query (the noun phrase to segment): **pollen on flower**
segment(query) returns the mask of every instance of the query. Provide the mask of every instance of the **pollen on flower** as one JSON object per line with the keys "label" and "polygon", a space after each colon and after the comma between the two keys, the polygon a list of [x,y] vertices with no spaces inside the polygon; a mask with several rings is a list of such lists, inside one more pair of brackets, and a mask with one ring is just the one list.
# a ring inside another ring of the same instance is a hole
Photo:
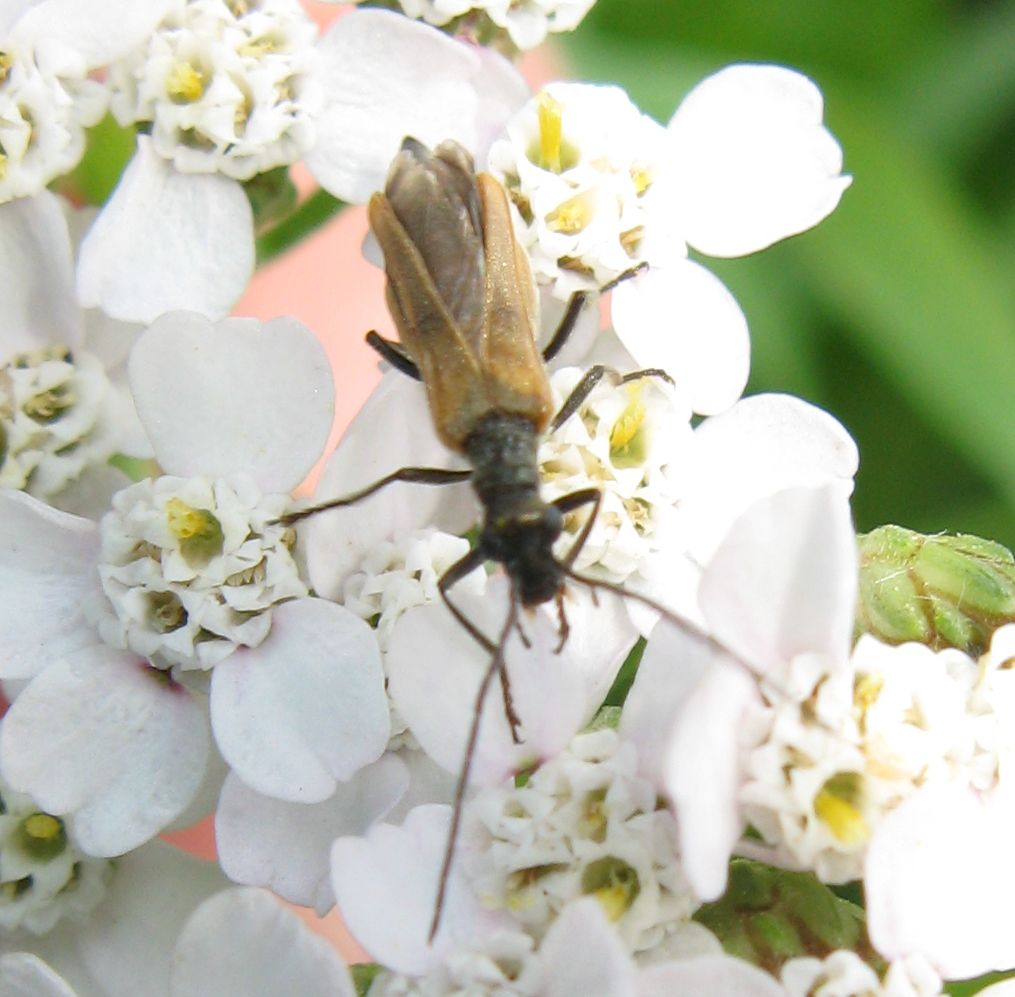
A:
{"label": "pollen on flower", "polygon": [[220,172],[239,181],[292,163],[304,155],[316,140],[314,120],[324,100],[318,74],[319,56],[315,47],[316,27],[296,0],[264,0],[224,4],[219,0],[174,0],[164,19],[145,46],[109,68],[113,112],[122,124],[149,123],[154,150],[182,172]]}
{"label": "pollen on flower", "polygon": [[185,60],[180,60],[172,66],[166,80],[166,91],[172,101],[180,103],[191,103],[197,101],[203,96],[205,88],[205,78],[203,73],[191,63]]}
{"label": "pollen on flower", "polygon": [[842,772],[834,775],[827,780],[815,796],[814,803],[815,814],[828,826],[834,836],[845,845],[852,846],[863,844],[869,839],[870,831],[862,811],[862,775],[854,772]]}
{"label": "pollen on flower", "polygon": [[159,668],[208,669],[239,646],[258,646],[270,631],[272,607],[282,601],[303,596],[308,592],[292,556],[293,532],[276,521],[288,505],[288,495],[263,495],[249,479],[238,476],[227,480],[183,479],[168,476],[138,483],[114,495],[113,508],[101,521],[102,551],[98,573],[109,604],[98,621],[103,637],[116,646],[127,646]]}
{"label": "pollen on flower", "polygon": [[51,347],[31,353],[16,355],[0,368],[0,438],[5,442],[0,451],[0,487],[23,489],[41,499],[51,498],[90,465],[103,463],[115,452],[118,429],[112,422],[108,407],[111,395],[108,380],[101,364],[96,358],[84,353],[72,354],[64,347]]}
{"label": "pollen on flower", "polygon": [[632,745],[622,743],[614,730],[606,729],[578,735],[563,754],[539,767],[524,785],[482,789],[471,802],[466,817],[471,846],[467,869],[478,893],[488,907],[509,909],[533,937],[541,938],[558,912],[569,902],[589,894],[597,898],[632,952],[651,948],[689,919],[697,904],[674,859],[677,826],[671,813],[660,805],[653,785],[636,774],[636,759]]}
{"label": "pollen on flower", "polygon": [[560,204],[546,216],[547,225],[554,231],[565,234],[574,234],[583,230],[588,224],[595,211],[596,197],[596,191],[588,190],[576,195],[572,198]]}
{"label": "pollen on flower", "polygon": [[63,819],[40,810],[30,797],[0,785],[0,927],[8,931],[23,929],[35,934],[45,933],[66,916],[78,921],[84,919],[103,898],[113,868],[109,860],[86,857],[76,847]]}

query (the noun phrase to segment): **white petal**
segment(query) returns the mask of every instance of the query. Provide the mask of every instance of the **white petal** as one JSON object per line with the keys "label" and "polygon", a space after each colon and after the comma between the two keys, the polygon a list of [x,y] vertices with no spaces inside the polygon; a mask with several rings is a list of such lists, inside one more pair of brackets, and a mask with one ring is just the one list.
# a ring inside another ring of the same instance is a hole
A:
{"label": "white petal", "polygon": [[678,817],[683,868],[694,891],[704,901],[717,899],[725,890],[728,864],[731,852],[744,827],[737,801],[742,780],[738,739],[745,711],[758,697],[756,684],[743,667],[718,657],[686,700],[674,726],[664,765],[664,779]]}
{"label": "white petal", "polygon": [[264,890],[236,889],[223,892],[204,902],[192,916],[180,936],[173,957],[171,997],[271,997],[288,993],[302,997],[354,997],[355,991],[347,970],[327,941],[309,930],[300,919]]}
{"label": "white petal", "polygon": [[743,960],[725,955],[707,955],[651,967],[639,974],[636,997],[698,997],[703,994],[713,997],[786,997],[786,990],[769,974]]}
{"label": "white petal", "polygon": [[72,480],[59,492],[49,498],[50,503],[55,508],[74,515],[97,521],[111,508],[113,495],[118,491],[129,486],[133,482],[123,472],[109,464],[88,464],[77,477]]}
{"label": "white petal", "polygon": [[265,492],[289,491],[299,483],[322,452],[331,428],[334,400],[333,376],[325,351],[313,334],[293,318],[279,318],[263,324],[254,319],[228,318],[215,324],[195,312],[175,312],[162,316],[139,339],[130,357],[129,376],[139,416],[152,441],[157,459],[166,473],[187,476],[223,477],[236,472],[248,473]]}
{"label": "white petal", "polygon": [[83,307],[100,307],[110,316],[127,321],[150,322],[164,312],[176,309],[193,309],[215,318],[225,315],[241,295],[254,270],[253,218],[249,202],[239,182],[217,175],[180,173],[155,153],[148,139],[141,135],[135,155],[111,197],[82,243],[78,273],[78,296]]}
{"label": "white petal", "polygon": [[[531,645],[526,648],[516,631],[509,636],[505,656],[514,708],[521,721],[521,745],[513,742],[507,723],[500,683],[495,677],[487,692],[469,781],[477,783],[496,782],[537,759],[553,757],[592,716],[635,638],[633,629],[620,604],[600,598],[597,610],[585,594],[572,597],[566,606],[573,633],[558,655],[559,631],[555,613],[544,608],[521,615],[521,624]],[[397,708],[424,749],[439,764],[456,773],[461,765],[478,689],[492,659],[440,603],[409,610],[394,626],[386,659],[390,693]],[[491,638],[495,640],[507,616],[507,586],[504,578],[488,584],[485,596],[451,592],[463,614]]]}
{"label": "white petal", "polygon": [[485,153],[485,145],[512,112],[530,96],[519,74],[505,60],[491,54],[481,57],[473,47],[454,40],[434,28],[389,11],[359,9],[338,20],[321,39],[320,48],[325,63],[324,86],[331,99],[318,121],[318,142],[305,161],[320,184],[343,200],[361,203],[384,184],[388,168],[404,137],[410,135],[431,146],[447,139],[456,139],[475,153]]}
{"label": "white petal", "polygon": [[632,997],[636,994],[634,965],[617,934],[607,921],[601,905],[595,899],[587,898],[567,905],[552,924],[541,945],[539,955],[544,977],[540,993],[546,997],[586,997],[592,993],[600,997]]}
{"label": "white petal", "polygon": [[76,997],[74,992],[59,975],[34,955],[26,952],[15,952],[0,956],[0,992],[6,997]]}
{"label": "white petal", "polygon": [[120,58],[150,35],[169,7],[171,0],[131,0],[119,3],[108,0],[42,0],[26,13],[16,25],[16,39],[33,45],[41,43],[59,42],[83,54],[89,67],[99,67]]}
{"label": "white petal", "polygon": [[3,325],[0,329],[0,363],[8,361],[13,353],[33,350],[45,345],[61,344],[76,348],[81,336],[81,317],[74,290],[74,272],[71,244],[63,209],[55,196],[44,191],[35,197],[18,199],[0,206],[0,299],[4,307]]}
{"label": "white petal", "polygon": [[818,654],[845,665],[851,644],[857,586],[858,558],[848,500],[834,484],[815,488],[792,489],[761,499],[736,521],[706,568],[699,591],[700,607],[716,638],[762,672],[782,666],[799,654]]}
{"label": "white petal", "polygon": [[716,256],[738,256],[757,251],[781,239],[814,226],[834,209],[851,178],[841,176],[842,150],[822,124],[822,97],[816,86],[808,78],[783,67],[764,65],[734,65],[715,74],[696,86],[680,105],[669,125],[676,160],[674,181],[682,196],[680,223],[689,244],[704,253]]}
{"label": "white petal", "polygon": [[335,842],[332,853],[333,883],[338,906],[351,933],[379,963],[400,973],[419,974],[442,964],[444,954],[457,944],[465,945],[514,920],[505,914],[485,910],[453,863],[439,929],[432,947],[427,942],[437,891],[438,876],[447,841],[451,815],[449,806],[423,806],[411,812],[401,827],[384,824],[374,826],[364,838],[342,837]]}
{"label": "white petal", "polygon": [[671,375],[695,412],[706,414],[724,411],[740,397],[749,374],[750,342],[746,319],[732,295],[714,274],[692,261],[682,260],[621,283],[612,293],[611,313],[615,331],[640,367],[661,367]]}
{"label": "white petal", "polygon": [[97,568],[99,541],[97,524],[53,509],[21,492],[0,491],[0,630],[3,634],[3,654],[0,658],[0,676],[7,678],[29,678],[55,660],[80,649],[98,643],[98,637],[88,621],[87,607],[100,597]]}
{"label": "white petal", "polygon": [[727,412],[705,420],[695,431],[685,470],[689,487],[679,502],[694,559],[706,564],[734,520],[759,498],[783,489],[839,481],[848,493],[858,466],[857,446],[841,424],[826,412],[793,396],[765,394],[742,399]]}
{"label": "white petal", "polygon": [[75,985],[80,977],[83,993],[92,993],[88,986],[98,984],[104,997],[134,997],[142,980],[146,996],[168,994],[172,948],[183,925],[198,905],[228,884],[215,863],[201,860],[160,841],[153,841],[117,860],[108,892],[101,905],[81,924],[67,924],[62,937],[53,938],[50,960]]}
{"label": "white petal", "polygon": [[201,782],[209,744],[205,717],[189,693],[130,654],[96,646],[50,666],[25,689],[5,717],[0,735],[3,776],[14,788],[31,794],[43,809],[57,815],[74,814],[77,843],[90,855],[117,856],[153,837],[187,806]]}
{"label": "white petal", "polygon": [[7,34],[13,25],[33,4],[37,4],[41,0],[0,0],[0,33]]}
{"label": "white petal", "polygon": [[667,745],[676,719],[699,681],[716,660],[718,653],[707,641],[679,628],[668,621],[661,621],[650,634],[633,684],[624,703],[619,729],[623,738],[635,744],[639,761],[639,772],[654,783],[661,791],[664,787],[663,771]]}
{"label": "white petal", "polygon": [[[312,517],[305,526],[308,572],[315,591],[324,598],[342,598],[344,577],[359,567],[366,553],[381,540],[393,538],[397,534],[433,525],[451,532],[463,532],[475,518],[475,500],[467,483],[438,486],[396,483],[350,506]],[[387,372],[354,420],[324,468],[313,500],[317,503],[349,495],[406,466],[446,468],[465,468],[465,462],[451,454],[436,436],[422,385],[398,371]]]}
{"label": "white petal", "polygon": [[345,835],[362,835],[392,807],[408,786],[408,770],[394,754],[386,754],[375,763],[361,770],[349,782],[339,784],[334,794],[324,802],[312,805],[284,802],[253,792],[233,773],[226,779],[215,820],[216,840],[221,865],[228,876],[241,884],[267,887],[291,902],[314,908],[321,916],[335,904],[330,871],[330,851],[335,838]]}
{"label": "white petal", "polygon": [[299,599],[274,607],[270,636],[258,648],[240,648],[213,670],[209,705],[216,739],[223,756],[248,786],[276,798],[307,803],[325,801],[335,790],[337,780],[346,780],[383,754],[390,728],[379,650],[370,626],[341,606],[319,599]]}
{"label": "white petal", "polygon": [[958,785],[927,785],[888,814],[869,844],[864,875],[868,930],[872,942],[881,954],[892,959],[916,953],[923,955],[943,977],[953,979],[970,977],[1015,965],[1015,941],[1011,929],[1011,898],[1015,889],[1015,872],[1009,860],[1015,805],[1001,793],[984,799],[967,787]]}

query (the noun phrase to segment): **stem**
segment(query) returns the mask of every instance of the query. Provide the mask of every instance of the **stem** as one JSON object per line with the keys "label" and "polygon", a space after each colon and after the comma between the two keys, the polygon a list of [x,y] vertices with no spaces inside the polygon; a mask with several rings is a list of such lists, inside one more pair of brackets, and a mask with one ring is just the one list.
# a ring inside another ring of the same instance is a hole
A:
{"label": "stem", "polygon": [[318,189],[297,207],[288,217],[259,236],[256,241],[257,265],[262,265],[274,259],[315,231],[345,207],[345,203],[322,189]]}

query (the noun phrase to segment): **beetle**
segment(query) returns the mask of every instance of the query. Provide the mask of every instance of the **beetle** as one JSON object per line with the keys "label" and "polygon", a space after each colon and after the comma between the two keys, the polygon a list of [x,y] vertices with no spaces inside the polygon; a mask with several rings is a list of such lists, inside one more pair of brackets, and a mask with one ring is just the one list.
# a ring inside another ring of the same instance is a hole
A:
{"label": "beetle", "polygon": [[[555,600],[560,622],[560,650],[569,633],[563,600],[565,579],[632,597],[674,620],[673,614],[649,598],[574,572],[573,565],[594,523],[602,496],[598,488],[583,488],[547,503],[541,496],[537,452],[541,437],[570,418],[601,379],[622,383],[649,376],[671,381],[662,369],[644,369],[623,376],[601,364],[589,368],[556,414],[545,364],[562,349],[586,301],[587,291],[573,294],[557,330],[541,353],[537,347],[538,297],[527,254],[515,236],[507,193],[491,173],[476,173],[470,153],[452,140],[431,149],[408,137],[391,165],[384,191],[375,193],[368,204],[370,225],[384,253],[387,303],[400,337],[396,343],[371,332],[366,340],[389,364],[423,383],[436,434],[449,449],[466,456],[472,468],[461,470],[407,466],[350,495],[293,512],[280,519],[289,525],[316,513],[354,503],[397,481],[436,485],[470,481],[484,513],[475,545],[439,578],[438,591],[454,617],[492,656],[479,689],[458,786],[430,935],[437,930],[483,704],[494,675],[499,675],[508,722],[516,741],[519,722],[513,707],[503,650],[512,629],[519,625],[519,610]],[[507,617],[497,640],[491,640],[450,600],[449,589],[488,559],[500,563],[510,581],[511,600]],[[559,559],[552,548],[562,533],[564,515],[588,505],[592,509],[568,554]]]}

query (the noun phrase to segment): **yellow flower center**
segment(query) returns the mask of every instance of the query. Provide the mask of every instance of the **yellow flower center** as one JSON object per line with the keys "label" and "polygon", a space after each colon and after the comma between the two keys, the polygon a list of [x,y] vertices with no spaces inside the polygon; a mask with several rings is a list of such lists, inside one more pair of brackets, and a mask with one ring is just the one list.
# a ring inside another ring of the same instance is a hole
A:
{"label": "yellow flower center", "polygon": [[814,810],[819,819],[826,825],[837,840],[848,846],[861,845],[870,838],[870,830],[861,810],[862,796],[862,775],[855,772],[842,772],[834,775],[826,781],[815,797]]}
{"label": "yellow flower center", "polygon": [[174,102],[181,103],[191,103],[197,101],[203,96],[205,79],[203,73],[189,62],[185,60],[181,60],[172,67],[166,81],[167,93]]}

